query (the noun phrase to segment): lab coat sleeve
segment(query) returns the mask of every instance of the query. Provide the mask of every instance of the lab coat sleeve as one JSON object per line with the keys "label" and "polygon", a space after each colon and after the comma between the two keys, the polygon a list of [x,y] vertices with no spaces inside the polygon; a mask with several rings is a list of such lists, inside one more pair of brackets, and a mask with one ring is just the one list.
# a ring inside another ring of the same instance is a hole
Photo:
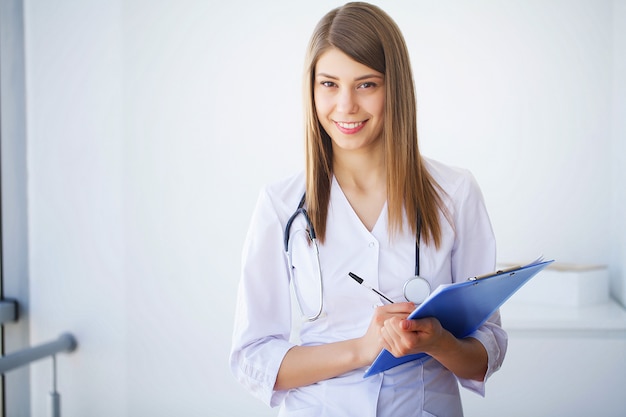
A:
{"label": "lab coat sleeve", "polygon": [[283,252],[283,228],[273,201],[265,189],[260,195],[243,248],[241,279],[238,291],[230,362],[231,370],[238,381],[254,395],[268,405],[274,407],[280,403],[286,392],[273,391],[278,371],[285,354],[293,345],[289,340],[291,325],[291,313],[289,279],[285,256]]}
{"label": "lab coat sleeve", "polygon": [[[481,191],[473,176],[468,171],[464,183],[460,188],[453,206],[455,225],[455,243],[452,254],[452,275],[456,282],[495,270],[496,249],[494,236]],[[479,340],[486,349],[488,356],[488,368],[483,382],[458,378],[462,386],[482,396],[485,396],[485,384],[488,378],[501,367],[506,352],[508,339],[506,332],[502,329],[499,310],[483,325],[469,336]]]}

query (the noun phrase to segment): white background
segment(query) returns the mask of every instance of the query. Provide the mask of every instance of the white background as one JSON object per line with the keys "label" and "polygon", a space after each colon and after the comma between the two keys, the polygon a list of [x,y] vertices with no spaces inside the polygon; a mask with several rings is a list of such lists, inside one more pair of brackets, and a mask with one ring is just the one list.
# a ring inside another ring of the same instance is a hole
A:
{"label": "white background", "polygon": [[[30,324],[32,345],[55,338],[63,331],[73,331],[80,343],[78,352],[59,356],[59,383],[65,416],[204,416],[275,415],[236,384],[227,363],[242,242],[261,185],[302,169],[301,73],[306,43],[318,19],[342,2],[246,1],[26,0],[25,4],[30,292]],[[417,87],[420,144],[424,155],[473,170],[482,188],[498,240],[499,262],[527,260],[541,254],[559,261],[610,265],[614,297],[626,302],[626,224],[622,208],[626,202],[625,3],[619,0],[415,1],[377,1],[398,22],[410,50]],[[47,416],[47,397],[50,390],[50,363],[32,365],[32,416]]]}

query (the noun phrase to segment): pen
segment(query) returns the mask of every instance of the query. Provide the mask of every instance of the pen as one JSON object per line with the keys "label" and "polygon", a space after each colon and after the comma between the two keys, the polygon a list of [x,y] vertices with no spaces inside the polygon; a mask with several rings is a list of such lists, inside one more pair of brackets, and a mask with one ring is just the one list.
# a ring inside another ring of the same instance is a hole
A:
{"label": "pen", "polygon": [[358,283],[371,290],[390,303],[395,303],[392,300],[374,288],[366,284],[362,278],[351,272],[350,271],[348,275],[352,278]]}

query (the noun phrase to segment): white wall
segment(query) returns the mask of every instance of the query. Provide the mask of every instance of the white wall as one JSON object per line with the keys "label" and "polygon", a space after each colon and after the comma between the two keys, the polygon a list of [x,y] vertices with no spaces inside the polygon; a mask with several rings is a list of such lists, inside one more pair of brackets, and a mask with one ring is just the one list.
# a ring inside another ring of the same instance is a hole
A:
{"label": "white wall", "polygon": [[[318,18],[341,2],[317,1],[304,7],[293,1],[237,2],[119,0],[105,1],[25,1],[29,190],[31,343],[35,344],[72,330],[81,344],[77,353],[59,356],[59,382],[65,416],[274,415],[235,384],[227,365],[241,246],[260,185],[302,168],[300,78],[306,42]],[[407,38],[417,78],[420,138],[424,154],[472,169],[481,184],[496,231],[501,261],[529,259],[540,253],[565,262],[611,263],[617,287],[623,288],[624,256],[611,256],[611,247],[624,247],[624,233],[610,233],[615,223],[624,232],[624,221],[612,204],[623,206],[624,158],[613,151],[623,147],[624,126],[614,121],[625,100],[612,92],[613,82],[625,83],[613,73],[624,61],[615,60],[614,6],[623,8],[623,2],[585,0],[441,2],[378,1],[395,18]],[[46,361],[32,366],[32,416],[46,416],[51,364]]]}

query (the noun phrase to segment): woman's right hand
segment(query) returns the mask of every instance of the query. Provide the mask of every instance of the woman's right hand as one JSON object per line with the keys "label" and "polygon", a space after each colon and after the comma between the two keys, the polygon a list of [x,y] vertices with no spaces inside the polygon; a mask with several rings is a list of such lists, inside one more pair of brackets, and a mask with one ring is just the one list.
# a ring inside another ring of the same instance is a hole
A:
{"label": "woman's right hand", "polygon": [[396,303],[376,308],[367,331],[362,337],[358,338],[318,345],[302,346],[294,346],[285,354],[278,373],[274,388],[276,390],[286,390],[319,382],[371,364],[384,346],[381,331],[386,321],[396,317],[404,320],[415,308],[414,303]]}
{"label": "woman's right hand", "polygon": [[384,326],[385,322],[393,317],[397,317],[404,320],[415,308],[415,304],[408,302],[402,302],[380,306],[375,309],[369,326],[365,334],[359,340],[359,355],[365,366],[371,364],[383,348],[383,339],[381,335],[381,330]]}

